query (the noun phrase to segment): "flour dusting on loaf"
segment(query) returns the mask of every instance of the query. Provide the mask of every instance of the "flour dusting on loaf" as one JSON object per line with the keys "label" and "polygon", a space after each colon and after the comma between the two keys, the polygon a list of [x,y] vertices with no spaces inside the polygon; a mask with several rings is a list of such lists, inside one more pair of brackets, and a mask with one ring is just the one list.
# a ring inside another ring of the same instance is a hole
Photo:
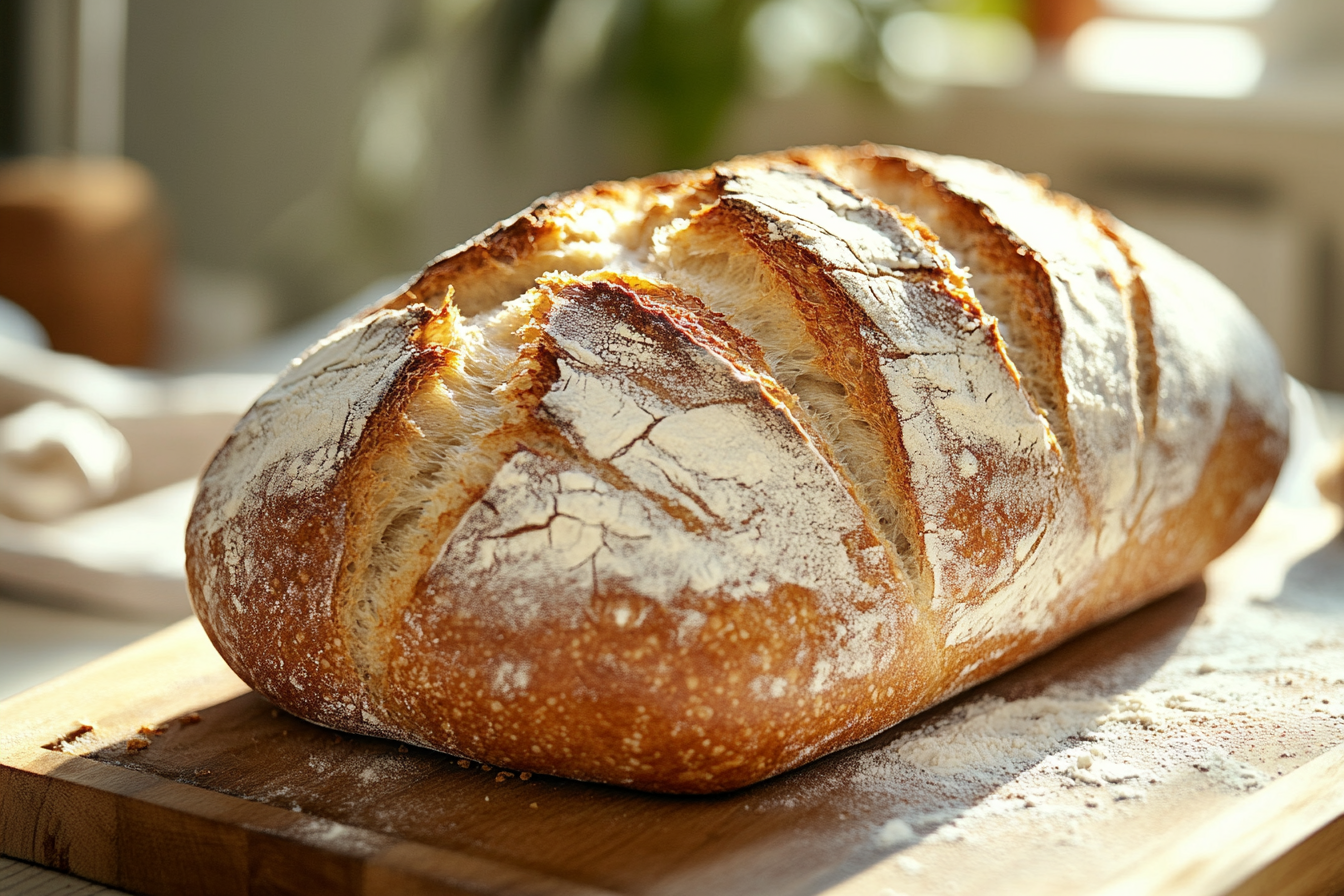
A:
{"label": "flour dusting on loaf", "polygon": [[[1076,507],[1057,488],[1063,463],[1047,422],[1032,405],[998,339],[994,320],[984,314],[949,256],[912,222],[815,174],[775,170],[735,179],[727,187],[761,215],[808,255],[808,264],[831,269],[832,302],[849,299],[869,322],[857,334],[876,356],[889,407],[899,417],[905,476],[920,522],[913,542],[929,571],[933,607],[947,619],[945,640],[956,643],[1011,626],[1046,629],[1053,619],[1049,596],[1057,585],[1051,559],[1073,555],[1072,543],[1054,551],[1039,552],[1051,516],[1061,518],[1056,530],[1068,542],[1081,531]],[[990,458],[983,475],[965,476],[952,467],[965,456]],[[994,521],[994,531],[977,540],[966,529],[966,505],[978,508],[972,524]],[[1012,612],[1003,613],[992,596],[1012,580]]]}
{"label": "flour dusting on loaf", "polygon": [[[358,445],[368,418],[374,413],[412,357],[407,350],[408,333],[416,327],[416,314],[403,311],[377,313],[334,333],[305,352],[253,406],[232,437],[228,488],[197,501],[196,517],[208,531],[225,535],[223,564],[231,570],[250,563],[246,530],[229,522],[265,512],[267,499],[299,497],[325,488]],[[203,584],[208,588],[213,579],[207,566]]]}
{"label": "flour dusting on loaf", "polygon": [[711,792],[749,784],[859,740],[1191,580],[1249,527],[1271,488],[1286,447],[1286,406],[1279,363],[1265,335],[1227,290],[1197,267],[1102,212],[995,165],[889,147],[799,149],[554,196],[438,259],[401,291],[314,347],[248,413],[207,471],[187,535],[188,573],[195,608],[224,657],[244,679],[287,710],[334,728],[395,737],[492,764],[660,791]]}

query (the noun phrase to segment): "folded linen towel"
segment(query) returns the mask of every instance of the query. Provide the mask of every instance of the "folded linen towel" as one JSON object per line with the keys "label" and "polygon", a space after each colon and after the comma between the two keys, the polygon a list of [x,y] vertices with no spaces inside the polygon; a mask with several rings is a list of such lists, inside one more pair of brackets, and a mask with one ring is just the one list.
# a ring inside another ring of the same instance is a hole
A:
{"label": "folded linen towel", "polygon": [[83,357],[59,353],[0,335],[0,587],[90,608],[167,618],[187,613],[181,538],[198,475],[238,418],[275,377],[271,374],[239,373],[172,376],[109,366]]}

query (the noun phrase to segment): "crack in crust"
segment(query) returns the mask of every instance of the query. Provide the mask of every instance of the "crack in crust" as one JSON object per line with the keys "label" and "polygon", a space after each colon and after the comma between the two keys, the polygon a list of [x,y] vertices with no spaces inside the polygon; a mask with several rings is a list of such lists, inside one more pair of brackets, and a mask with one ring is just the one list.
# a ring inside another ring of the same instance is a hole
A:
{"label": "crack in crust", "polygon": [[855,184],[857,189],[916,216],[955,259],[968,280],[974,280],[976,300],[994,317],[1009,363],[1018,372],[1034,404],[1045,413],[1058,444],[1076,468],[1073,431],[1068,416],[1068,388],[1062,372],[1061,340],[1064,327],[1053,293],[1050,274],[1041,256],[999,219],[986,202],[961,192],[918,162],[937,157],[889,148],[864,148],[858,152],[839,154],[824,150],[791,152],[790,157],[816,166],[842,182]]}
{"label": "crack in crust", "polygon": [[[842,387],[853,415],[881,438],[888,461],[880,483],[871,471],[861,492],[871,506],[890,509],[876,514],[895,553],[915,580],[923,580],[925,599],[943,604],[954,591],[961,607],[977,603],[979,588],[995,589],[1020,570],[1015,542],[1033,539],[1054,500],[1047,482],[1057,454],[1049,429],[1025,395],[995,329],[930,233],[918,222],[817,175],[773,170],[740,175],[728,184],[726,200],[701,216],[723,219],[718,229],[742,232],[762,258],[794,290],[796,310],[809,332],[824,372]],[[987,515],[1019,520],[1017,527],[978,533],[950,520],[949,507],[973,501]],[[998,479],[1015,482],[1017,488],[987,492],[977,457],[999,454],[1024,458],[1034,465],[1026,470],[996,469]],[[976,431],[957,404],[993,405],[994,427],[969,440],[956,434]],[[968,464],[949,478],[946,460],[965,456],[976,469],[967,476]],[[838,429],[830,434],[844,465],[848,440]],[[858,345],[834,338],[836,332],[859,332]],[[862,229],[850,232],[846,225],[859,221]]]}

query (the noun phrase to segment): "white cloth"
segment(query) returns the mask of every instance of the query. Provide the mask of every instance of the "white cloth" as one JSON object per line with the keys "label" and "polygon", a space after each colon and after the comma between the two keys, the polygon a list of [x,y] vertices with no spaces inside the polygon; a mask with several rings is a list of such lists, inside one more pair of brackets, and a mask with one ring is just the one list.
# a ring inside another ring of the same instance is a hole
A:
{"label": "white cloth", "polygon": [[198,475],[241,414],[274,378],[266,373],[199,374],[177,377],[119,368],[0,337],[0,583],[66,603],[142,616],[177,617],[188,611],[183,576],[183,531]]}
{"label": "white cloth", "polygon": [[389,278],[374,283],[343,304],[216,366],[222,371],[176,375],[108,366],[87,358],[49,351],[0,319],[0,588],[82,608],[161,619],[177,618],[188,613],[182,543],[198,477],[237,420],[290,360],[353,314],[397,288],[404,278]]}

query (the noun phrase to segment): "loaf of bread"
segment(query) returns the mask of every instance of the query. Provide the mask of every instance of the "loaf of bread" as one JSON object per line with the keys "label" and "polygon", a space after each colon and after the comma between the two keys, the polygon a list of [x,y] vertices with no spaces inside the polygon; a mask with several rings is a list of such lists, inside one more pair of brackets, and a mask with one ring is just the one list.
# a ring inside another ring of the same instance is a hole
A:
{"label": "loaf of bread", "polygon": [[312,347],[247,413],[205,474],[187,535],[187,566],[194,607],[221,654],[247,683],[291,713],[335,729],[390,737],[499,766],[658,791],[704,793],[748,785],[860,740],[1193,579],[1248,528],[1267,498],[1286,450],[1287,408],[1279,360],[1265,335],[1226,287],[1191,262],[1092,207],[990,163],[869,145],[798,150],[552,196],[435,261],[401,291]]}

